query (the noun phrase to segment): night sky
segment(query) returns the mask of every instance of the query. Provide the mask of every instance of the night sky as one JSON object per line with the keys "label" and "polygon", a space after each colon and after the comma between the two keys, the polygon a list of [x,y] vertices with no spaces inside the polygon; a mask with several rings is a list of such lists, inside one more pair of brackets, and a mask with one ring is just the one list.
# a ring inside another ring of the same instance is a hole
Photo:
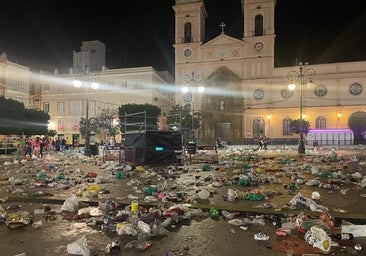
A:
{"label": "night sky", "polygon": [[[30,67],[32,71],[46,70],[53,71],[56,67],[63,73],[72,66],[72,51],[80,51],[81,41],[100,40],[106,44],[106,67],[113,68],[152,66],[158,70],[167,70],[174,73],[174,12],[172,8],[175,0],[103,1],[98,3],[84,0],[68,1],[25,0],[23,1],[8,1],[2,4],[2,12],[0,16],[0,53],[6,52],[9,60]],[[309,62],[311,64],[366,60],[366,0],[349,0],[341,4],[333,0],[277,0],[275,16],[276,26],[275,67],[290,66],[296,65],[296,59]],[[220,23],[225,22],[225,34],[240,39],[243,35],[243,20],[240,0],[205,0],[208,14],[206,22],[206,42],[219,35],[221,30]]]}

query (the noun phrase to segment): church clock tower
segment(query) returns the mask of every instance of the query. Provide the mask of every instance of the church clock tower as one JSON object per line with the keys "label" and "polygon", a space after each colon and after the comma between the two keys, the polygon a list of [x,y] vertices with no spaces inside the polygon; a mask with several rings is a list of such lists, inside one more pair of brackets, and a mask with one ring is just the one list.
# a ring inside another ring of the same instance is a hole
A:
{"label": "church clock tower", "polygon": [[242,0],[242,10],[244,18],[243,20],[244,24],[244,33],[243,31],[244,36],[243,40],[247,42],[249,51],[253,51],[253,50],[261,56],[261,54],[268,57],[268,61],[271,62],[266,64],[269,65],[273,68],[274,66],[274,54],[275,32],[274,24],[275,24],[274,17],[275,19],[275,0]]}
{"label": "church clock tower", "polygon": [[[241,3],[241,8],[243,16],[243,34],[241,38],[235,38],[225,33],[225,24],[224,20],[217,25],[218,35],[209,41],[205,41],[205,27],[207,15],[204,0],[176,0],[173,8],[175,15],[175,67],[176,103],[180,105],[191,104],[193,109],[201,113],[201,125],[195,132],[196,137],[203,143],[211,144],[218,138],[228,141],[241,141],[245,130],[244,114],[246,107],[250,105],[257,106],[268,98],[270,88],[266,87],[266,82],[272,75],[274,67],[274,44],[275,40],[274,25],[275,0],[235,0]],[[205,87],[204,93],[196,93],[194,88],[198,87],[197,82]],[[179,87],[191,87],[191,93],[181,91]]]}
{"label": "church clock tower", "polygon": [[175,42],[174,46],[175,50],[175,70],[176,84],[182,84],[182,77],[187,74],[191,74],[193,70],[197,70],[197,65],[199,65],[200,59],[201,46],[205,39],[205,20],[207,15],[203,0],[176,0],[173,7],[175,14]]}

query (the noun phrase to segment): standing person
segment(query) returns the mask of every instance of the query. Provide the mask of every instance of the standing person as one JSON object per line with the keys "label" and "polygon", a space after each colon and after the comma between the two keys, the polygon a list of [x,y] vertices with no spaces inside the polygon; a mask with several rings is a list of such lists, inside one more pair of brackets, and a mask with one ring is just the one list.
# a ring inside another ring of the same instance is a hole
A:
{"label": "standing person", "polygon": [[258,144],[259,142],[257,149],[256,150],[262,149],[264,145],[263,137],[264,136],[260,135],[258,140],[259,140]]}
{"label": "standing person", "polygon": [[70,149],[72,145],[70,139],[67,137],[66,136],[65,143],[65,147],[66,149]]}
{"label": "standing person", "polygon": [[65,151],[66,147],[66,139],[64,138],[62,138],[61,141],[60,151],[62,152]]}
{"label": "standing person", "polygon": [[55,150],[57,151],[61,151],[61,142],[60,138],[57,138],[55,142]]}
{"label": "standing person", "polygon": [[222,148],[223,147],[221,142],[220,138],[217,138],[216,141],[216,148]]}
{"label": "standing person", "polygon": [[40,158],[40,152],[41,144],[40,137],[36,137],[34,141],[33,142],[33,151],[36,158]]}
{"label": "standing person", "polygon": [[266,150],[267,150],[267,145],[268,141],[266,136],[264,136],[263,139],[263,149]]}
{"label": "standing person", "polygon": [[50,150],[50,138],[47,137],[47,135],[44,139],[44,148],[46,152],[49,152]]}
{"label": "standing person", "polygon": [[23,159],[25,155],[24,153],[25,147],[25,141],[23,137],[20,137],[19,140],[19,142],[17,146],[17,160]]}
{"label": "standing person", "polygon": [[45,146],[45,139],[44,138],[40,138],[40,157],[44,156],[43,155],[44,150]]}
{"label": "standing person", "polygon": [[30,158],[32,157],[32,139],[30,138],[26,138],[25,145],[25,151],[24,153],[25,157]]}

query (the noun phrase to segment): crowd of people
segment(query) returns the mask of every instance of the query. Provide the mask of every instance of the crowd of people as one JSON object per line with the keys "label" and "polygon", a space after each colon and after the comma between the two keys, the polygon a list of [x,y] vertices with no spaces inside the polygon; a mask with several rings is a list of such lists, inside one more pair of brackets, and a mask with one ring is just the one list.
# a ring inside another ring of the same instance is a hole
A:
{"label": "crowd of people", "polygon": [[22,159],[33,158],[41,158],[45,152],[54,151],[64,151],[67,146],[67,142],[65,138],[53,138],[36,136],[34,137],[20,137],[15,144],[17,151],[17,156],[18,160]]}

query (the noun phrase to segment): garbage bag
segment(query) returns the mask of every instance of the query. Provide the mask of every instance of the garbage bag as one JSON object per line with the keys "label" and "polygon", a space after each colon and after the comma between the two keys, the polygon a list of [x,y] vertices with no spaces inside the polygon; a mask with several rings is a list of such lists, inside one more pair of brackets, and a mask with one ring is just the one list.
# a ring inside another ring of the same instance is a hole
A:
{"label": "garbage bag", "polygon": [[327,234],[322,228],[316,226],[312,226],[309,231],[306,232],[304,238],[306,242],[314,247],[318,248],[325,252],[329,252],[329,251],[331,247],[331,239]]}
{"label": "garbage bag", "polygon": [[90,256],[90,251],[87,246],[87,241],[86,236],[84,236],[79,239],[67,245],[67,252],[70,254],[75,255]]}
{"label": "garbage bag", "polygon": [[70,196],[70,197],[66,199],[61,207],[61,209],[62,211],[77,212],[79,208],[79,205],[78,200],[75,194],[74,194]]}

